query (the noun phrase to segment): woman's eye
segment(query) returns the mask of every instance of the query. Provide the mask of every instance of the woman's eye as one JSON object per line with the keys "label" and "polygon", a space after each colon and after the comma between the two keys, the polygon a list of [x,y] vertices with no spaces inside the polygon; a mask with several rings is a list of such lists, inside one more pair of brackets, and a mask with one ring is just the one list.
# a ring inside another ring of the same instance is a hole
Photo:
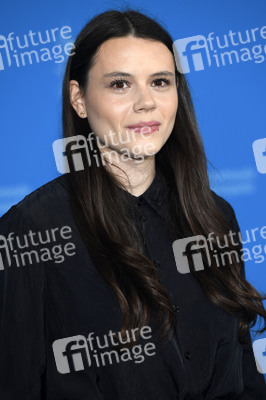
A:
{"label": "woman's eye", "polygon": [[160,87],[164,87],[169,85],[170,81],[168,79],[162,78],[160,79],[158,79],[153,82],[159,83],[158,87],[159,86]]}
{"label": "woman's eye", "polygon": [[[113,90],[118,91],[122,91],[127,88],[123,86],[125,85],[124,84],[128,85],[130,83],[124,80],[115,80],[110,83],[110,86]],[[169,85],[170,83],[171,82],[167,79],[163,78],[159,79],[157,79],[152,82],[157,84],[154,86],[161,87],[165,87]]]}
{"label": "woman's eye", "polygon": [[110,85],[114,90],[119,90],[117,91],[125,89],[125,87],[123,87],[124,83],[128,84],[128,82],[124,80],[115,80],[111,82]]}

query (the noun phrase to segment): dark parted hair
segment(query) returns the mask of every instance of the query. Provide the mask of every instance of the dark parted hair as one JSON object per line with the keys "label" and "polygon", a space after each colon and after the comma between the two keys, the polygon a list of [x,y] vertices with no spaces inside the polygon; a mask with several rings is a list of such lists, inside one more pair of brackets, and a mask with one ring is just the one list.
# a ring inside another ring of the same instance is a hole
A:
{"label": "dark parted hair", "polygon": [[[116,294],[123,315],[122,335],[126,330],[147,325],[154,311],[156,314],[157,326],[160,327],[160,338],[171,336],[175,325],[175,319],[170,296],[158,280],[157,267],[144,255],[142,243],[133,223],[133,214],[130,202],[126,201],[122,185],[108,167],[97,163],[95,155],[101,156],[95,140],[94,142],[94,157],[91,153],[91,165],[80,171],[72,171],[68,174],[72,207],[77,225],[90,254],[100,273]],[[176,80],[179,79],[178,94],[179,103],[175,122],[171,135],[163,147],[156,155],[156,163],[162,172],[167,185],[167,204],[169,215],[168,227],[172,239],[197,235],[207,236],[211,231],[223,242],[224,235],[232,228],[215,200],[210,188],[207,170],[207,162],[189,88],[184,75],[175,66]],[[135,10],[127,10],[122,11],[112,10],[101,13],[89,21],[77,37],[74,48],[75,54],[69,57],[64,75],[62,120],[64,138],[79,135],[87,137],[91,130],[87,118],[80,118],[71,105],[69,85],[70,80],[76,80],[85,95],[88,82],[90,69],[94,64],[100,46],[110,38],[131,36],[162,42],[173,55],[173,40],[167,31],[155,20]],[[239,340],[256,322],[259,314],[262,318],[265,326],[258,332],[265,331],[266,313],[262,302],[264,298],[245,278],[243,273],[243,263],[233,259],[233,264],[219,268],[214,264],[203,271],[191,271],[211,301],[228,312],[239,317]]]}

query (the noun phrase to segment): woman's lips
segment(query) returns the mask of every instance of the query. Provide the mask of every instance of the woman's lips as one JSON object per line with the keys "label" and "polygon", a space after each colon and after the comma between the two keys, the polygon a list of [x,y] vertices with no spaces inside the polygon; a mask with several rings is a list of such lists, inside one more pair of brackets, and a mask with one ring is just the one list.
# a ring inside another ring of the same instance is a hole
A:
{"label": "woman's lips", "polygon": [[129,128],[131,129],[136,133],[146,134],[154,132],[159,130],[159,125],[154,125],[150,126],[144,126],[133,128]]}
{"label": "woman's lips", "polygon": [[157,121],[151,121],[147,122],[141,122],[137,124],[127,126],[127,127],[137,133],[143,133],[143,134],[147,133],[151,133],[155,131],[158,131],[161,124]]}
{"label": "woman's lips", "polygon": [[158,121],[153,120],[151,121],[142,121],[136,124],[133,124],[126,127],[130,128],[137,128],[141,127],[148,126],[160,125],[161,123]]}

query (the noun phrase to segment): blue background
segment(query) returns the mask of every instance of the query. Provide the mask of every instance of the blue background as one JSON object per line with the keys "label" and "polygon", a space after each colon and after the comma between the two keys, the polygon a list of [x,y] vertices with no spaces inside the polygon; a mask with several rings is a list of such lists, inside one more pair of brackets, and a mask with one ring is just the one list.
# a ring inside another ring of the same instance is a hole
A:
{"label": "blue background", "polygon": [[[191,72],[186,75],[191,89],[197,116],[208,159],[212,165],[209,170],[212,188],[219,194],[231,203],[236,213],[242,232],[266,225],[266,176],[257,171],[252,148],[253,141],[265,137],[266,61],[258,63],[251,61],[228,64],[219,68],[213,64],[200,71]],[[3,49],[0,49],[5,67],[0,73],[1,130],[0,189],[0,215],[36,188],[59,175],[56,168],[51,142],[61,137],[61,87],[66,60],[58,64],[55,60],[17,67],[14,62],[8,67]],[[72,42],[85,24],[95,15],[108,9],[116,9],[128,5],[157,19],[170,33],[174,40],[199,35],[207,37],[210,31],[222,38],[231,28],[233,32],[249,30],[256,27],[260,28],[266,25],[266,1],[250,0],[220,0],[160,1],[134,0],[134,2],[83,0],[38,2],[31,0],[26,2],[2,1],[0,20],[0,34],[7,37],[10,32],[14,32],[14,36],[22,37],[31,30],[35,32],[48,30],[56,27],[71,26],[73,38],[42,46],[51,48],[53,44]],[[260,291],[266,291],[266,261],[259,263],[249,260],[246,264],[247,279]],[[266,245],[266,239],[258,238],[256,242],[249,245],[259,244]],[[266,45],[266,39],[260,38],[256,44]],[[229,48],[220,51],[234,51],[234,45]],[[252,44],[241,46],[251,48]],[[30,51],[35,49],[31,46]]]}

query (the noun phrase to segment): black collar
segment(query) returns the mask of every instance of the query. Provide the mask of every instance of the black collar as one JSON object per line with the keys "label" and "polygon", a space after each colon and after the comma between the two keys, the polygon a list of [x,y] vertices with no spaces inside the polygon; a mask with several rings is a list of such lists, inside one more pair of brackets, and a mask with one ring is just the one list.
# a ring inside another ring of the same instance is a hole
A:
{"label": "black collar", "polygon": [[132,202],[137,205],[140,205],[146,203],[152,208],[160,215],[165,219],[165,208],[167,197],[167,189],[165,180],[162,171],[156,166],[156,173],[154,178],[150,186],[146,189],[144,193],[139,196],[135,196],[128,192],[124,191],[125,196]]}

